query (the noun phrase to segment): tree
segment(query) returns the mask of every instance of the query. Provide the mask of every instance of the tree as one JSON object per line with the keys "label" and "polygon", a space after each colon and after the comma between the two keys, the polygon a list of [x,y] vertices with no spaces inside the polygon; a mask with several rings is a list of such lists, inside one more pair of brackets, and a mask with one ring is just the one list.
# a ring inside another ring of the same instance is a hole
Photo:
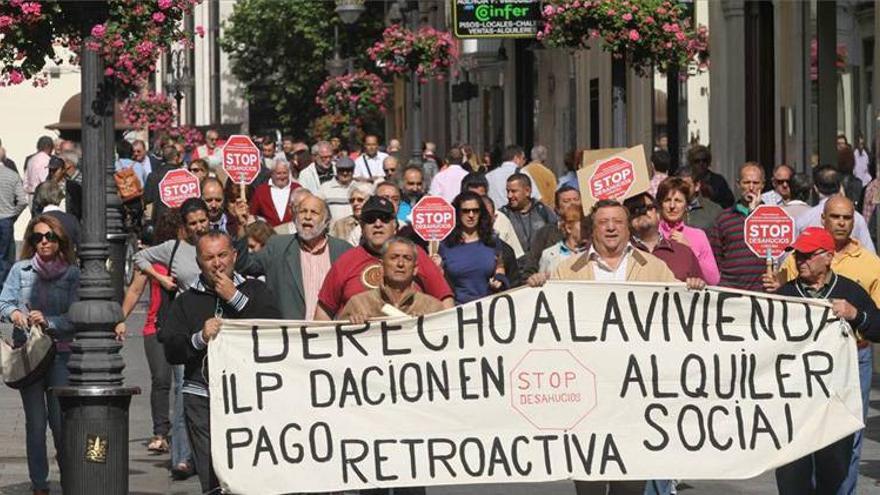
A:
{"label": "tree", "polygon": [[315,102],[315,95],[327,76],[325,61],[332,58],[334,45],[334,26],[338,26],[341,57],[356,54],[355,67],[363,67],[370,63],[365,50],[382,34],[384,2],[367,2],[365,11],[351,30],[342,24],[334,10],[336,6],[335,2],[290,0],[242,0],[236,4],[233,12],[226,24],[221,46],[230,55],[231,71],[246,87],[245,93],[252,108],[252,128],[256,130],[281,126],[283,131],[295,134],[304,134],[309,123],[323,112]]}

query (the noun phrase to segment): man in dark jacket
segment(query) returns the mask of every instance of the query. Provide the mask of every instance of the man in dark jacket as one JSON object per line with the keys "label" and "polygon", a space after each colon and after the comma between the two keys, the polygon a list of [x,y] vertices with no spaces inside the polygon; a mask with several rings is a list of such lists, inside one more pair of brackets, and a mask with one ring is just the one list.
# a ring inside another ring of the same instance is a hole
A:
{"label": "man in dark jacket", "polygon": [[507,180],[507,195],[508,203],[498,210],[503,213],[510,219],[517,237],[525,252],[524,256],[519,259],[520,269],[524,268],[532,243],[540,229],[546,225],[555,225],[558,220],[554,212],[548,208],[542,203],[531,198],[532,185],[531,180],[527,175],[520,173],[513,173]]}
{"label": "man in dark jacket", "polygon": [[257,279],[246,279],[234,271],[236,253],[231,238],[223,232],[211,231],[199,237],[197,245],[197,258],[201,273],[197,282],[174,300],[162,330],[162,339],[167,360],[171,364],[185,365],[183,390],[186,425],[203,493],[211,493],[219,487],[211,462],[210,415],[208,388],[207,345],[219,333],[222,319],[279,318],[280,314],[274,303],[275,299],[266,285]]}
{"label": "man in dark jacket", "polygon": [[[857,335],[876,342],[880,337],[880,312],[867,292],[853,280],[839,275],[830,269],[835,250],[835,240],[828,231],[820,227],[808,227],[798,237],[793,245],[788,248],[795,257],[799,277],[782,286],[776,293],[787,296],[827,300],[831,302],[834,316],[846,320]],[[854,435],[851,434],[821,449],[776,470],[777,485],[780,495],[791,495],[809,493],[836,493],[847,476],[853,448]],[[767,275],[764,282],[773,285],[775,277]]]}

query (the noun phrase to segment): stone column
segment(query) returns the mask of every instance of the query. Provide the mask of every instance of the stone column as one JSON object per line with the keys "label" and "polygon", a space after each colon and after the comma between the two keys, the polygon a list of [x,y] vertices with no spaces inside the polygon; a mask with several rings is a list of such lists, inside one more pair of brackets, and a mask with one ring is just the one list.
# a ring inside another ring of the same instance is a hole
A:
{"label": "stone column", "polygon": [[735,180],[738,168],[745,160],[745,95],[744,58],[744,0],[731,0],[722,2],[710,2],[710,46],[719,47],[712,52],[712,65],[710,71],[710,125],[712,136],[713,169],[726,177],[729,182]]}

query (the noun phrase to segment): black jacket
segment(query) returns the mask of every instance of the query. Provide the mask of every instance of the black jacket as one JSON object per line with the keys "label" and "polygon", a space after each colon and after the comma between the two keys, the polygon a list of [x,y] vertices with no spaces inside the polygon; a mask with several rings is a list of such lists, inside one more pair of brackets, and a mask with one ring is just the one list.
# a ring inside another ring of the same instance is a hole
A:
{"label": "black jacket", "polygon": [[[880,312],[868,293],[859,285],[851,279],[833,273],[832,278],[823,291],[821,298],[828,299],[844,299],[854,306],[858,312],[856,318],[848,321],[852,329],[860,333],[865,339],[876,342],[880,341]],[[795,279],[782,286],[776,293],[780,295],[807,298],[811,297],[804,290],[799,280]]]}
{"label": "black jacket", "polygon": [[246,319],[250,318],[269,319],[280,319],[280,314],[275,305],[275,298],[265,283],[255,279],[244,279],[236,273],[236,287],[245,298],[241,300],[233,299],[233,304],[223,301],[212,291],[204,286],[201,279],[196,285],[174,299],[161,331],[166,360],[171,364],[185,364],[184,380],[207,388],[207,347],[198,350],[193,343],[194,334],[201,332],[205,321],[215,316],[215,311],[219,308],[224,319]]}

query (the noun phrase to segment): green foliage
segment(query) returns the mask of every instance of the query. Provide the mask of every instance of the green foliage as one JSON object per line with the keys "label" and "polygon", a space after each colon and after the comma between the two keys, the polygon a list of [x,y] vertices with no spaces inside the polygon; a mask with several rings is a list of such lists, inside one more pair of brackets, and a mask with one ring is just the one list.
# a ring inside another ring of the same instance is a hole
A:
{"label": "green foliage", "polygon": [[333,55],[334,26],[338,24],[341,56],[356,54],[355,68],[371,64],[365,51],[381,34],[383,27],[383,2],[366,2],[366,10],[351,29],[342,24],[335,12],[336,2],[305,0],[243,0],[236,3],[233,13],[227,21],[221,44],[223,50],[230,54],[232,74],[246,86],[246,95],[253,108],[262,109],[264,114],[252,120],[252,128],[274,125],[294,134],[304,134],[309,123],[323,112],[314,101],[316,92],[327,76],[323,63]]}

